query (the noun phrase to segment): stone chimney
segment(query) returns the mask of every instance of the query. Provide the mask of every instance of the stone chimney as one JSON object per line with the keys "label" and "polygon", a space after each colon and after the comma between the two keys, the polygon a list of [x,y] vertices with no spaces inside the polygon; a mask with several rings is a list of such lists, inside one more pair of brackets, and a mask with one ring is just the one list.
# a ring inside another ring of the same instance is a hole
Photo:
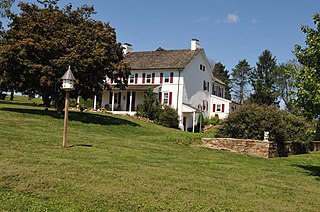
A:
{"label": "stone chimney", "polygon": [[123,49],[123,54],[128,54],[128,53],[133,51],[132,45],[128,43],[125,43],[122,45]]}
{"label": "stone chimney", "polygon": [[191,50],[196,50],[196,49],[200,48],[200,43],[198,39],[192,39],[191,44]]}

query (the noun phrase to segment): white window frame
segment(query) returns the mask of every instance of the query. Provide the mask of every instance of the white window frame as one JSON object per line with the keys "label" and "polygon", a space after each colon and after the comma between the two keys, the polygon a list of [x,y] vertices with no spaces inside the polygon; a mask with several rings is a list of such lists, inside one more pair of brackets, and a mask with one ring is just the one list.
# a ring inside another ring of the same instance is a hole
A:
{"label": "white window frame", "polygon": [[151,84],[152,74],[151,73],[147,73],[146,76],[145,84],[146,83],[147,84]]}
{"label": "white window frame", "polygon": [[169,103],[169,92],[164,92],[163,95],[163,104],[164,104],[168,105]]}
{"label": "white window frame", "polygon": [[129,83],[132,84],[134,83],[135,78],[135,74],[130,74],[129,79]]}
{"label": "white window frame", "polygon": [[169,72],[165,72],[163,75],[163,82],[165,83],[169,83],[170,81],[170,73]]}
{"label": "white window frame", "polygon": [[216,104],[216,112],[222,112],[222,105],[220,104]]}

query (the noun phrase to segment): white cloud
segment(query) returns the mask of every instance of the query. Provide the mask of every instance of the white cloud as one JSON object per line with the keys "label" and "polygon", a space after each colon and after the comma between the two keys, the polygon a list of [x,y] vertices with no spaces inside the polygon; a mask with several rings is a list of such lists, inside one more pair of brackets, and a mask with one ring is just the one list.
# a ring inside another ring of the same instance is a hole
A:
{"label": "white cloud", "polygon": [[255,24],[257,23],[257,20],[256,19],[252,19],[252,23]]}
{"label": "white cloud", "polygon": [[225,19],[226,24],[227,23],[234,24],[239,22],[240,21],[240,17],[236,14],[238,13],[230,13],[230,15],[229,13]]}

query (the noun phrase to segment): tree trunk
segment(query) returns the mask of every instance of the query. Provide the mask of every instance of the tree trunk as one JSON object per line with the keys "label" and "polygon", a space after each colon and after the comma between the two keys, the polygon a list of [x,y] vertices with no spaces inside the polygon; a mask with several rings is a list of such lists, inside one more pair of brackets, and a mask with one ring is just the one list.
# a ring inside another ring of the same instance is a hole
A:
{"label": "tree trunk", "polygon": [[46,107],[45,110],[49,110],[47,109],[50,108],[51,100],[50,96],[46,95],[44,95],[42,99],[43,99],[44,106]]}
{"label": "tree trunk", "polygon": [[14,90],[13,89],[11,90],[10,101],[12,101],[14,100]]}

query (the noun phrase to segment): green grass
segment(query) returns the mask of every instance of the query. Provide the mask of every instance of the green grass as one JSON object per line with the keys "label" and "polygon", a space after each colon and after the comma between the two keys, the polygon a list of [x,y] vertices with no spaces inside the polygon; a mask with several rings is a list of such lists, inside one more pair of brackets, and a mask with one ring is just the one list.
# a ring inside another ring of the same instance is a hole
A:
{"label": "green grass", "polygon": [[20,101],[0,101],[0,211],[146,211],[273,211],[319,211],[320,189],[320,153],[293,156],[286,158],[265,159],[203,148],[199,144],[200,134],[194,134],[166,128],[150,123],[146,123],[131,117],[90,113],[69,112],[68,148],[62,149],[63,117],[52,110],[44,111],[44,108],[33,106],[39,104],[37,100],[18,99]]}

